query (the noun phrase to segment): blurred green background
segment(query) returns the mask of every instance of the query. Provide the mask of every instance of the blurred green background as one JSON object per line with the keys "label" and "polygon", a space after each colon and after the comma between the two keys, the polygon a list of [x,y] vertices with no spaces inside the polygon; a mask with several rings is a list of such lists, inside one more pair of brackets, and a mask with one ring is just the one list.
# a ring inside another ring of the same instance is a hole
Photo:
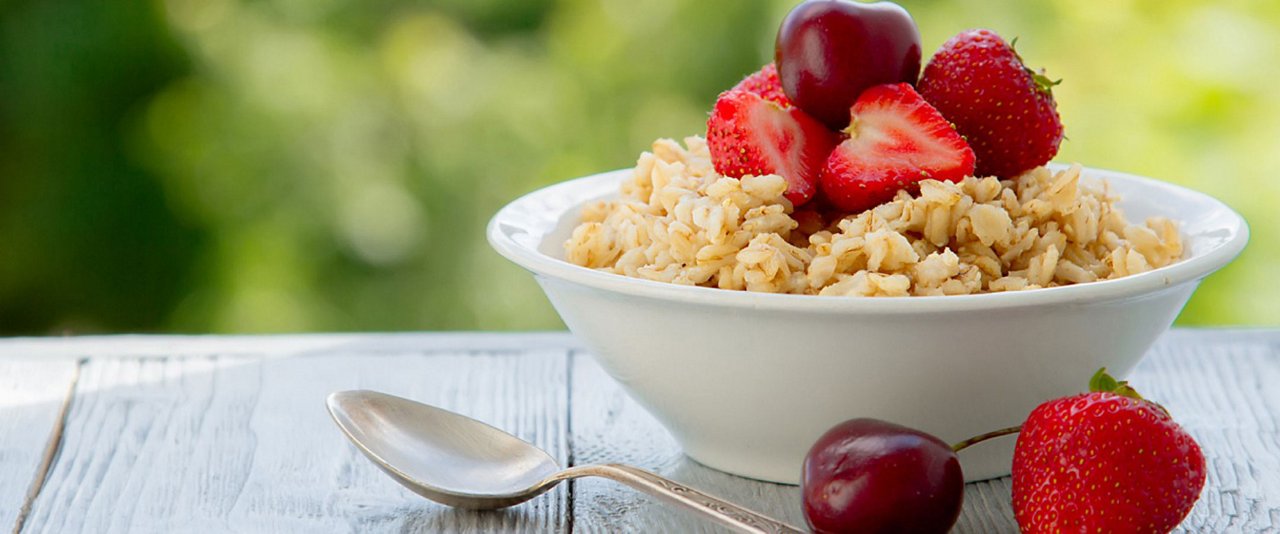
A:
{"label": "blurred green background", "polygon": [[[506,201],[545,184],[631,164],[653,139],[700,133],[714,96],[769,59],[777,24],[795,1],[677,0],[155,0],[9,0],[0,6],[0,333],[159,331],[222,332],[561,328],[561,323],[529,276],[490,251],[483,236],[484,222]],[[1238,261],[1204,283],[1179,323],[1280,325],[1280,216],[1280,1],[903,1],[920,25],[927,54],[960,29],[988,27],[1018,41],[1023,58],[1064,81],[1056,92],[1069,137],[1059,159],[1154,176],[1210,193],[1245,213],[1253,228],[1252,244]]]}

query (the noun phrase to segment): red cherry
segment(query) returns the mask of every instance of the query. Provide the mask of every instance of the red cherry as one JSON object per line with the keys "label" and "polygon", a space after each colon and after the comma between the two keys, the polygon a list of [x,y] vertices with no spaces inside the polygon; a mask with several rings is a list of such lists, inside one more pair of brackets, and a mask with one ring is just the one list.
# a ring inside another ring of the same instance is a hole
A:
{"label": "red cherry", "polygon": [[964,480],[958,458],[952,448],[935,436],[910,428],[874,419],[854,419],[838,425],[819,438],[805,458],[801,480],[803,508],[809,526],[818,533],[856,532],[861,533],[901,532],[924,533],[946,533],[958,519],[963,498]]}
{"label": "red cherry", "polygon": [[890,2],[860,3],[847,0],[808,0],[795,7],[784,20],[777,36],[775,57],[784,92],[796,105],[834,130],[842,130],[850,123],[849,109],[864,89],[875,85],[904,82],[914,84],[919,75],[922,52],[919,33],[914,21],[903,7]]}

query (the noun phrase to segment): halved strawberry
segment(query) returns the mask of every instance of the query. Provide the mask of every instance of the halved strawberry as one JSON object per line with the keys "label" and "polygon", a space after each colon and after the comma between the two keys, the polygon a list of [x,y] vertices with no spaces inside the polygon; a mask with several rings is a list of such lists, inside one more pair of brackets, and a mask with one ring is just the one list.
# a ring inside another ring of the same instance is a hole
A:
{"label": "halved strawberry", "polygon": [[713,164],[717,172],[725,176],[739,178],[743,176],[777,174],[783,176],[788,182],[786,197],[796,206],[804,204],[815,194],[819,174],[836,141],[836,136],[823,125],[797,108],[783,106],[756,93],[743,90],[731,90],[719,95],[707,125],[707,141]]}
{"label": "halved strawberry", "polygon": [[741,90],[757,94],[767,100],[773,101],[786,108],[795,106],[792,102],[784,93],[775,64],[771,62],[765,65],[758,71],[746,77],[730,90]]}
{"label": "halved strawberry", "polygon": [[825,196],[835,205],[845,210],[859,212],[891,200],[898,190],[913,190],[922,179],[958,181],[974,172],[975,153],[949,122],[907,83],[874,86],[863,92],[851,108],[852,122],[845,131],[850,137],[838,145],[828,159],[821,173],[820,186]]}

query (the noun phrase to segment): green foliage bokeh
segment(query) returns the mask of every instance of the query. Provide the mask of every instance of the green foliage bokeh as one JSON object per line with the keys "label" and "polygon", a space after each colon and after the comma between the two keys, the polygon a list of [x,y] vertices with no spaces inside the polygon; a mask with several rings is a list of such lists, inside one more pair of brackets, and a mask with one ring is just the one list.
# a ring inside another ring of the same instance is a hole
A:
{"label": "green foliage bokeh", "polygon": [[[154,1],[12,0],[0,9],[0,333],[155,331],[212,332],[560,328],[560,322],[530,277],[489,250],[483,224],[502,204],[522,193],[559,180],[630,165],[654,138],[698,134],[716,94],[770,58],[776,25],[794,1],[558,0],[160,0]],[[1243,212],[1253,228],[1252,244],[1235,264],[1208,279],[1179,319],[1181,324],[1280,324],[1280,287],[1269,276],[1280,264],[1280,149],[1280,3],[1265,1],[1118,0],[1109,2],[921,0],[903,2],[919,22],[927,51],[966,27],[989,27],[1017,41],[1023,57],[1064,81],[1056,90],[1069,137],[1058,159],[1153,176],[1213,194]]]}

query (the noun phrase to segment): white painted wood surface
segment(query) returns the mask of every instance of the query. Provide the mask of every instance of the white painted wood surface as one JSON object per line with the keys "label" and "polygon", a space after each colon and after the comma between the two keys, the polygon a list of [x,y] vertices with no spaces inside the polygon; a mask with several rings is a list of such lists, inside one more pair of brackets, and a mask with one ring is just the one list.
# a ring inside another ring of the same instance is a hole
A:
{"label": "white painted wood surface", "polygon": [[27,510],[25,506],[39,489],[53,457],[49,444],[56,440],[62,413],[75,379],[78,363],[74,361],[51,361],[14,358],[9,360],[0,360],[0,529],[14,530]]}
{"label": "white painted wood surface", "polygon": [[[15,525],[24,506],[31,505],[21,532],[445,532],[454,531],[721,532],[700,520],[606,480],[584,479],[565,484],[543,497],[504,512],[482,513],[453,510],[424,500],[394,484],[343,440],[323,409],[323,396],[336,389],[376,389],[446,407],[485,420],[546,448],[564,464],[626,461],[801,526],[798,488],[741,479],[703,467],[681,456],[672,438],[583,352],[567,334],[343,334],[308,336],[130,336],[93,338],[0,340],[0,525]],[[1166,335],[1131,378],[1144,394],[1165,404],[1203,445],[1210,469],[1207,491],[1181,529],[1187,532],[1274,532],[1280,529],[1280,330],[1175,330]],[[957,532],[1015,532],[1006,479],[969,485]],[[29,496],[46,452],[59,451],[38,494]],[[58,425],[65,404],[65,425]]]}
{"label": "white painted wood surface", "polygon": [[566,490],[560,489],[530,504],[498,515],[459,511],[429,503],[394,484],[346,442],[323,408],[324,397],[334,389],[376,389],[453,409],[511,431],[549,450],[558,460],[567,461],[565,430],[567,393],[564,351],[542,351],[504,354],[452,353],[385,355],[342,353],[302,358],[200,357],[91,360],[85,365],[67,421],[60,457],[22,532],[433,532],[470,529],[554,530],[564,525]]}

